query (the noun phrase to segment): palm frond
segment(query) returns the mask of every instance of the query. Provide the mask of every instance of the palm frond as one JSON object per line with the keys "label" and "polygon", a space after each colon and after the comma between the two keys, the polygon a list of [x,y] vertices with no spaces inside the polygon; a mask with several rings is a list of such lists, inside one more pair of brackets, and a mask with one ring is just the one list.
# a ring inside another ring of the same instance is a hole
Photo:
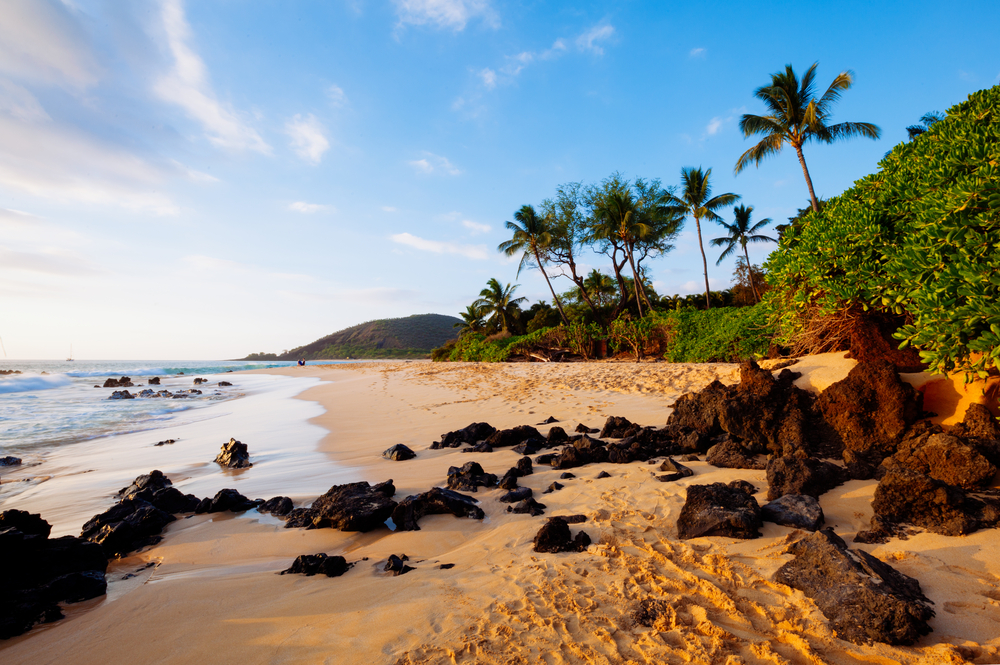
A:
{"label": "palm frond", "polygon": [[720,208],[727,207],[736,203],[741,198],[740,195],[729,193],[717,195],[704,203],[704,208],[713,212]]}
{"label": "palm frond", "polygon": [[851,138],[858,136],[868,138],[875,140],[880,137],[881,131],[879,127],[871,123],[859,122],[846,122],[826,127],[830,136],[833,140]]}
{"label": "palm frond", "polygon": [[734,168],[734,173],[738,174],[751,164],[758,166],[766,158],[778,154],[781,150],[785,141],[785,137],[780,134],[771,134],[749,149],[740,156]]}
{"label": "palm frond", "polygon": [[817,103],[820,113],[824,117],[829,115],[831,108],[840,98],[843,92],[847,90],[852,86],[854,78],[854,73],[850,70],[846,70],[837,76]]}

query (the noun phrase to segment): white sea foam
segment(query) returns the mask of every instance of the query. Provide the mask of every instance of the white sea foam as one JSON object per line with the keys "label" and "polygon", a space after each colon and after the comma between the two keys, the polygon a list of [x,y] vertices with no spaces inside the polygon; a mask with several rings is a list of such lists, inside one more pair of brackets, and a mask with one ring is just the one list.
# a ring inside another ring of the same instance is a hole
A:
{"label": "white sea foam", "polygon": [[64,387],[71,385],[71,379],[65,375],[42,375],[27,374],[23,375],[11,375],[0,377],[0,394],[31,392]]}

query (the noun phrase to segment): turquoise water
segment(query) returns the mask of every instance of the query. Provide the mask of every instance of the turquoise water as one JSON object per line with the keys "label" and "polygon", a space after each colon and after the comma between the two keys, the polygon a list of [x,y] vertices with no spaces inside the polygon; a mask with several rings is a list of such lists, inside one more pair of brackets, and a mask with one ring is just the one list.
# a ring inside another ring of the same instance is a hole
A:
{"label": "turquoise water", "polygon": [[[230,373],[245,370],[293,366],[294,362],[271,361],[28,361],[2,360],[0,370],[20,370],[20,374],[0,375],[0,456],[11,455],[22,457],[42,454],[46,447],[63,445],[109,435],[150,430],[196,419],[198,411],[214,403],[238,397],[255,384],[251,377],[243,376],[236,382]],[[124,400],[108,400],[114,389],[101,387],[107,378],[129,376],[136,386],[127,389],[134,394],[148,387],[174,393],[195,388],[203,392],[183,399],[155,398]],[[154,376],[161,379],[159,387],[144,385]],[[217,382],[229,380],[238,385],[220,388]],[[193,384],[195,376],[209,381],[197,387]]]}

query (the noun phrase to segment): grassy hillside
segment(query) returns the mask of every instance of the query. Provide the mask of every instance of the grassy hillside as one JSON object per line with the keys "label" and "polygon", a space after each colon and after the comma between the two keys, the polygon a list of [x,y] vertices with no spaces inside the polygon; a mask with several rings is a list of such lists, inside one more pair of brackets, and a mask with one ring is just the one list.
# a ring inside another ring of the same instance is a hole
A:
{"label": "grassy hillside", "polygon": [[420,358],[429,356],[430,351],[457,337],[457,329],[453,326],[461,320],[451,316],[435,314],[423,314],[402,318],[377,320],[364,323],[339,331],[279,356],[281,360],[360,358]]}

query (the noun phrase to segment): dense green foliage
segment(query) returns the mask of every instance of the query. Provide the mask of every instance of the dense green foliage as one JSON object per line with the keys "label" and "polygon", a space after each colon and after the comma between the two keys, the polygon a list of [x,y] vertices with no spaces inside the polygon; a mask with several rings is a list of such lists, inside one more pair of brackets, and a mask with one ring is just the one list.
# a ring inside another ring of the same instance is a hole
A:
{"label": "dense green foliage", "polygon": [[283,360],[356,358],[407,358],[428,357],[431,351],[457,336],[455,325],[463,323],[459,318],[437,314],[422,314],[402,318],[377,320],[353,326],[282,354],[279,358]]}
{"label": "dense green foliage", "polygon": [[761,305],[751,307],[736,308],[729,307],[706,310],[685,309],[665,312],[659,316],[670,327],[671,339],[663,358],[671,362],[734,362],[761,358],[767,353],[774,331],[770,323],[767,309]]}
{"label": "dense green foliage", "polygon": [[984,372],[991,367],[1000,368],[1000,86],[973,94],[913,141],[900,144],[880,162],[881,170],[856,182],[853,188],[830,200],[820,212],[806,215],[783,234],[780,246],[766,265],[773,289],[768,300],[781,317],[785,335],[801,324],[803,313],[813,308],[829,313],[857,305],[907,317],[909,321],[896,335],[903,343],[918,346],[922,358],[938,371],[962,370]]}

